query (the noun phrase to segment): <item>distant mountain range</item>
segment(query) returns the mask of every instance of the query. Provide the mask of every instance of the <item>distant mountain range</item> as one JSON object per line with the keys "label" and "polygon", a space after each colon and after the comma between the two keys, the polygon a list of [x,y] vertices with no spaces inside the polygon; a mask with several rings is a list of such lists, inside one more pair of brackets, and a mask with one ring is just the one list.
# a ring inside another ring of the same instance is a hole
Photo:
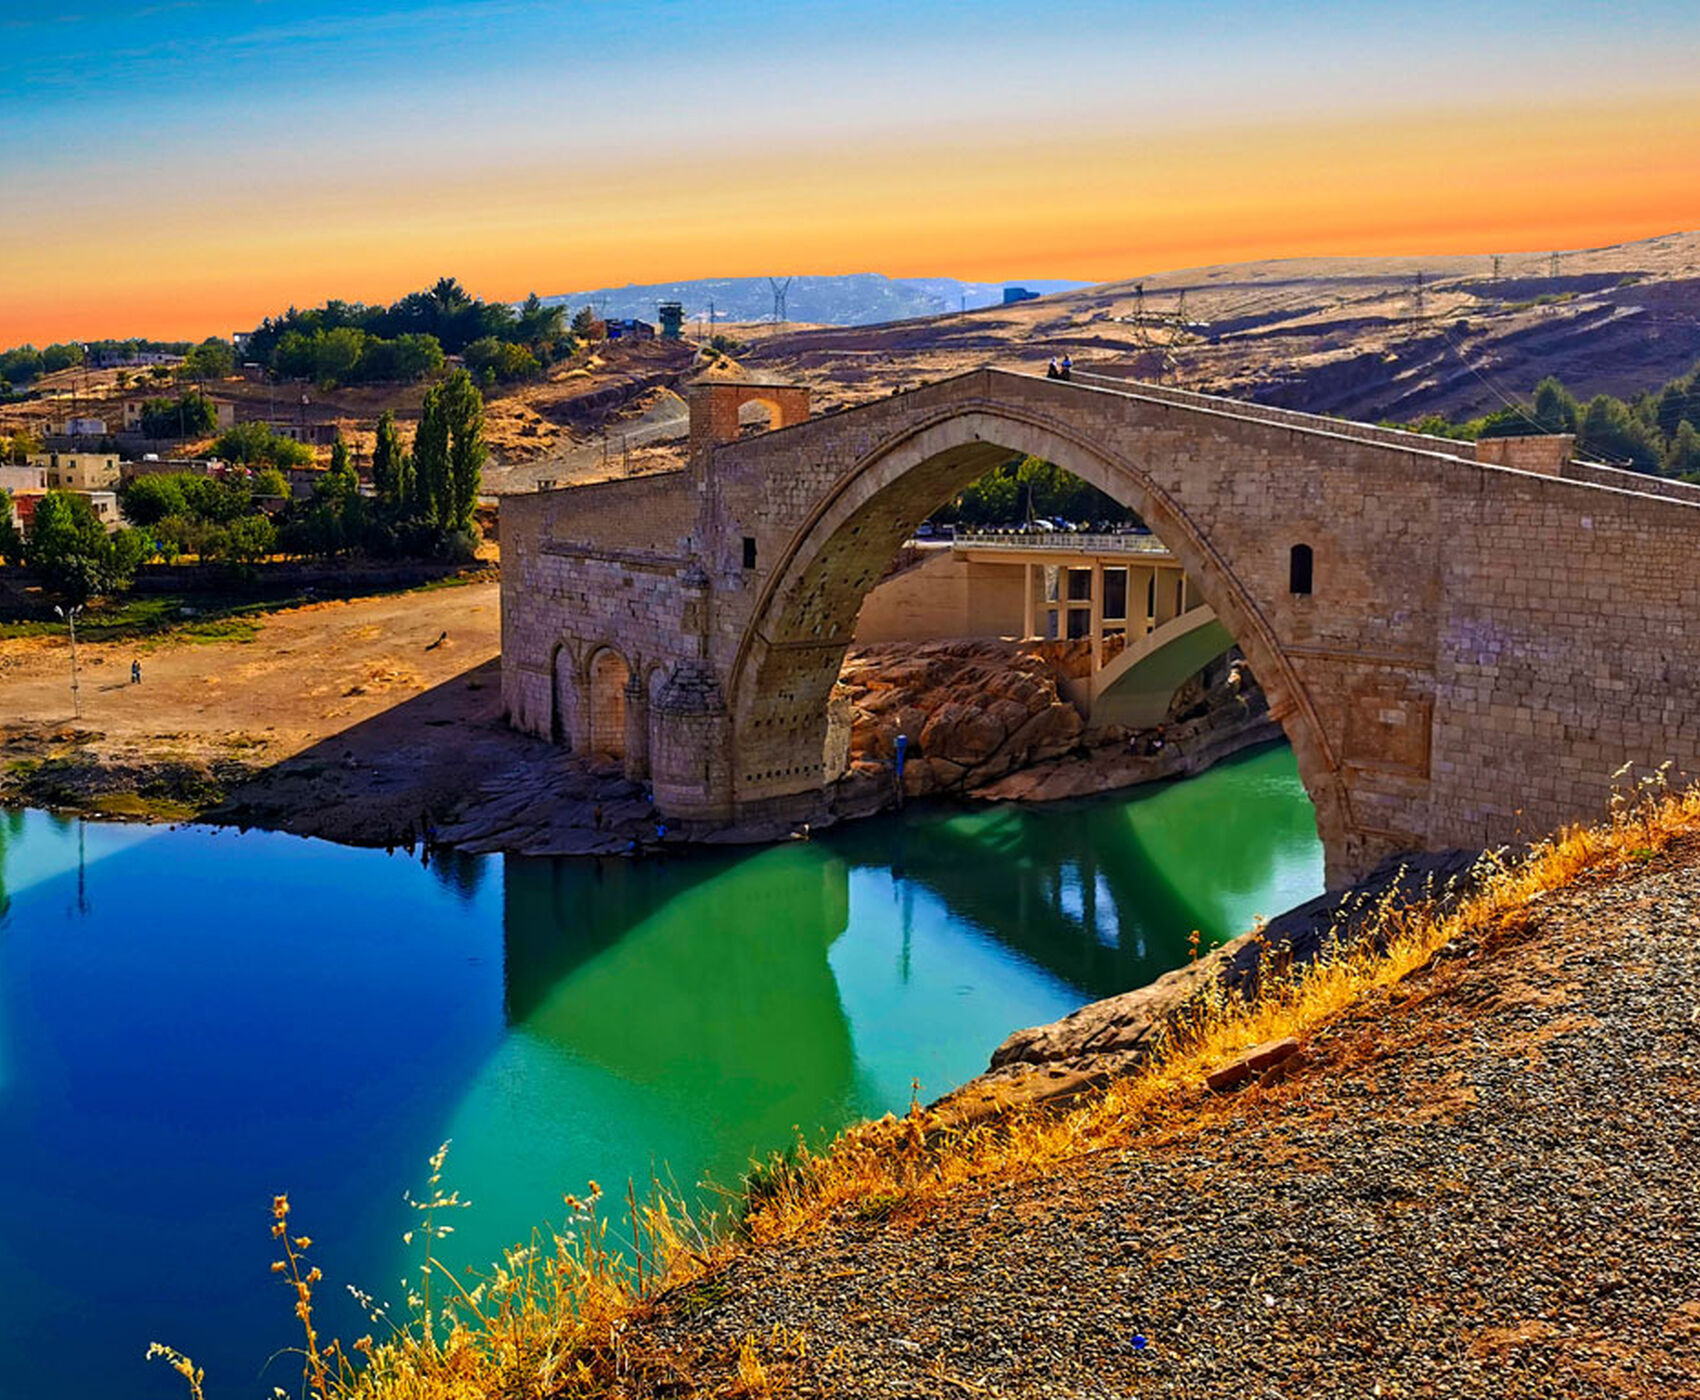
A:
{"label": "distant mountain range", "polygon": [[[822,325],[863,326],[1001,304],[1005,286],[1020,286],[1041,294],[1078,289],[1091,284],[1060,279],[1019,279],[1004,283],[972,283],[950,278],[893,279],[878,273],[792,277],[785,297],[786,321]],[[655,322],[658,302],[679,301],[689,322],[707,319],[712,305],[715,322],[746,322],[772,319],[774,294],[766,278],[724,278],[606,288],[543,297],[546,304],[563,304],[575,311],[589,303],[599,316]]]}

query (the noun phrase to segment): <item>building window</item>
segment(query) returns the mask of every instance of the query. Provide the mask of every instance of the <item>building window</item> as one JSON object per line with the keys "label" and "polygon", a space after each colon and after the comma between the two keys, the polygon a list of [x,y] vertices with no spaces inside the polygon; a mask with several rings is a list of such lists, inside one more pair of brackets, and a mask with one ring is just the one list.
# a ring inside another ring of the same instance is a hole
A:
{"label": "building window", "polygon": [[746,536],[742,538],[742,550],[743,568],[752,569],[756,567],[757,557],[757,545],[754,537]]}
{"label": "building window", "polygon": [[1290,580],[1290,592],[1295,595],[1308,595],[1312,594],[1313,574],[1313,552],[1311,546],[1304,544],[1297,544],[1291,547],[1289,576]]}

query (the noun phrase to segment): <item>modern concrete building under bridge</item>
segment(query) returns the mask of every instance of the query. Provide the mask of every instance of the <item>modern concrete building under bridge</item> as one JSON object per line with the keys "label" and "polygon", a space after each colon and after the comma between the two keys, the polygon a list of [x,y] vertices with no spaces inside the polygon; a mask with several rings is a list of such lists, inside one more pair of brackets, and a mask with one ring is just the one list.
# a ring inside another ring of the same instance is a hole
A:
{"label": "modern concrete building under bridge", "polygon": [[862,645],[968,638],[1087,640],[1090,667],[1085,677],[1062,684],[1090,726],[1150,727],[1162,722],[1179,687],[1208,663],[1231,649],[1234,642],[1168,547],[1150,533],[960,532],[947,544],[912,543],[896,568],[866,596],[855,623],[854,642]]}

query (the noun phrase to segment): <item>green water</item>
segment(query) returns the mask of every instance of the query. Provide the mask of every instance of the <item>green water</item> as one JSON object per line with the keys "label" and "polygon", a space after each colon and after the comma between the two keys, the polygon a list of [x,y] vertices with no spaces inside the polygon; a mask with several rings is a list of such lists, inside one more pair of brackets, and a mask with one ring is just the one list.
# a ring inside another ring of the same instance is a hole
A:
{"label": "green water", "polygon": [[[1060,1016],[1084,1001],[1140,984],[1185,960],[1190,929],[1221,939],[1321,891],[1321,849],[1289,752],[1273,748],[1239,758],[1187,783],[1044,809],[921,810],[753,853],[632,863],[449,857],[430,863],[270,834],[61,822],[38,813],[0,814],[0,1286],[10,1301],[0,1339],[0,1398],[176,1395],[175,1378],[139,1364],[147,1341],[165,1339],[196,1355],[220,1396],[260,1396],[292,1381],[287,1362],[261,1374],[264,1358],[292,1341],[287,1298],[268,1273],[267,1205],[286,1189],[329,1277],[399,1300],[406,1188],[419,1189],[430,1151],[452,1138],[447,1181],[475,1204],[455,1220],[454,1263],[478,1265],[562,1210],[560,1195],[595,1177],[612,1193],[654,1174],[695,1195],[704,1181],[732,1184],[753,1155],[909,1103],[972,1077],[1010,1029]],[[332,1293],[326,1322],[345,1331],[364,1330]]]}

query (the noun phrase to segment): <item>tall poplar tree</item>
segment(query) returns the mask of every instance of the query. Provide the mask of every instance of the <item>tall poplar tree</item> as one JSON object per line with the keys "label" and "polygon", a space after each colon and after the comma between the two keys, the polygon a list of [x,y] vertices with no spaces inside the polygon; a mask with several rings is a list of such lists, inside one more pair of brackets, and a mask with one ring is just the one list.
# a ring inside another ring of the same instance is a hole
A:
{"label": "tall poplar tree", "polygon": [[443,384],[428,389],[423,400],[422,414],[413,449],[413,502],[418,519],[429,525],[444,525],[448,523],[451,495],[449,424]]}
{"label": "tall poplar tree", "polygon": [[450,435],[447,501],[439,506],[441,522],[448,530],[463,531],[469,530],[480,489],[482,469],[489,453],[483,439],[483,397],[466,370],[458,370],[443,385],[443,401]]}
{"label": "tall poplar tree", "polygon": [[391,506],[400,505],[402,498],[402,449],[392,410],[385,410],[377,425],[372,467],[373,481],[378,498],[383,504]]}

